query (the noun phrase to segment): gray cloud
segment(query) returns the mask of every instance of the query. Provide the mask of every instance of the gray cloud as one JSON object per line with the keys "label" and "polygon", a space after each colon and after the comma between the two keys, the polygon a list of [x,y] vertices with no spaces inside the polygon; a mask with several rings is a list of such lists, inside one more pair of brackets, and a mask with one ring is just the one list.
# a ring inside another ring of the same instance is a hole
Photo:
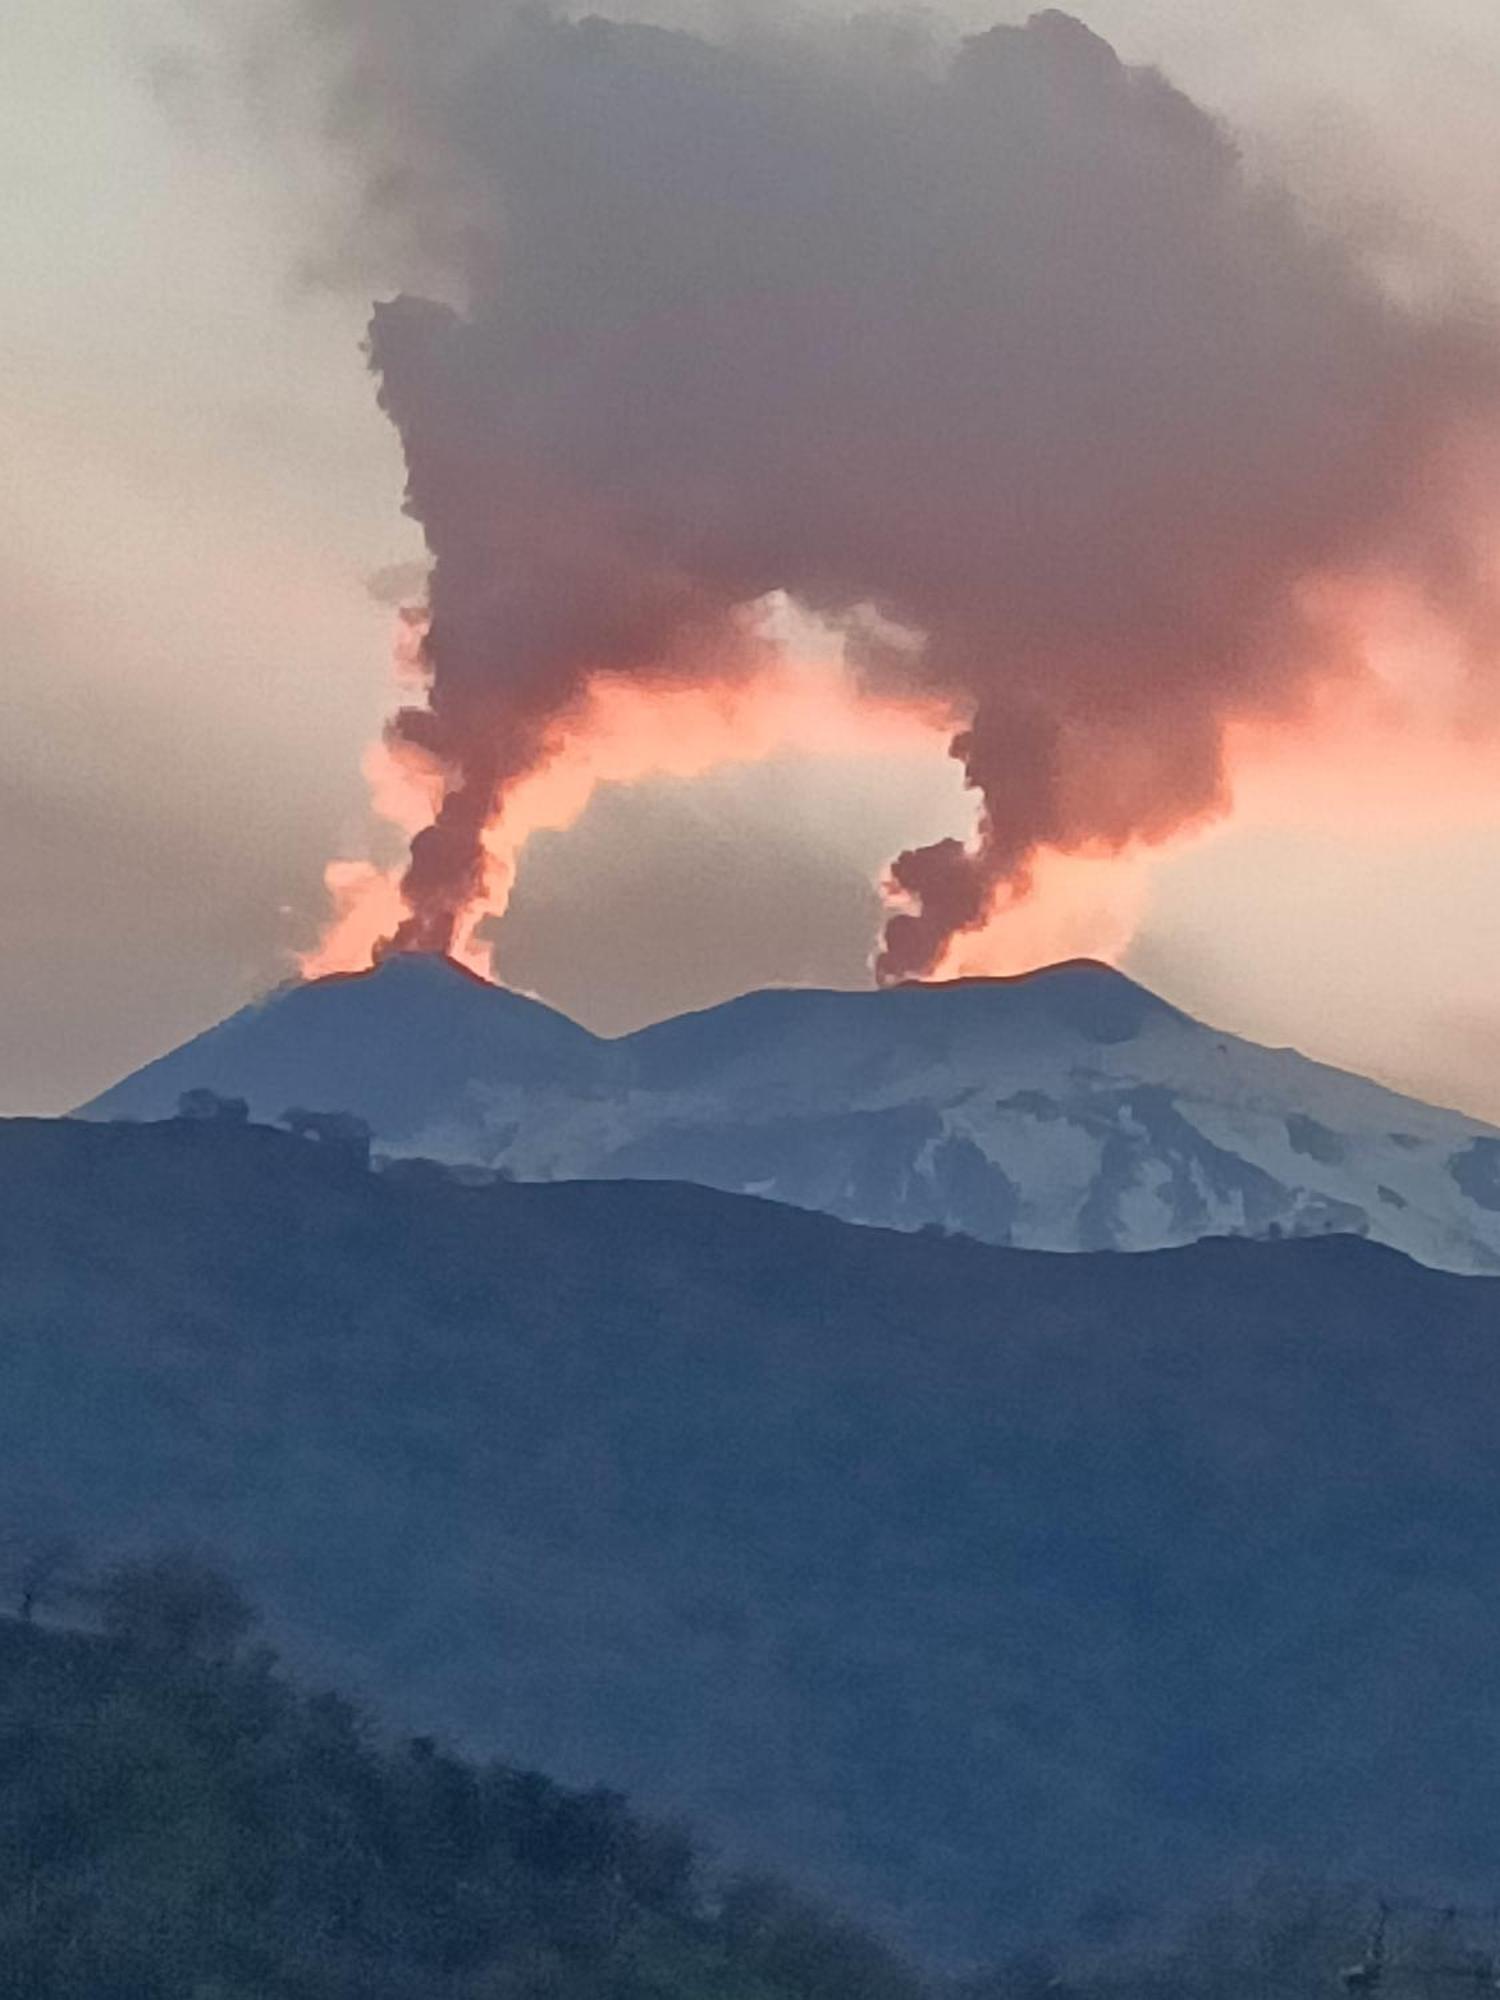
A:
{"label": "gray cloud", "polygon": [[708,35],[487,5],[308,0],[281,19],[298,60],[322,63],[328,131],[361,171],[361,228],[396,268],[442,274],[449,305],[406,293],[376,308],[369,352],[408,458],[408,500],[433,552],[428,700],[391,724],[449,774],[442,814],[413,850],[401,944],[442,947],[477,881],[482,823],[595,672],[691,678],[753,674],[760,658],[746,609],[774,588],[835,619],[867,605],[923,638],[919,648],[864,660],[865,673],[942,692],[968,720],[952,747],[984,801],[977,849],[949,841],[900,855],[892,873],[915,907],[888,922],[881,972],[920,973],[1007,888],[1022,894],[1038,847],[1155,838],[1224,802],[1224,725],[1245,714],[1293,714],[1312,681],[1353,668],[1347,646],[1310,611],[1306,586],[1322,575],[1372,571],[1410,583],[1475,640],[1493,630],[1460,485],[1444,473],[1455,436],[1493,418],[1500,378],[1490,327],[1467,301],[1404,307],[1383,293],[1353,248],[1308,225],[1285,193],[1250,181],[1227,132],[1151,69],[1128,68],[1083,24],[1055,10],[945,46],[914,29],[868,24]]}
{"label": "gray cloud", "polygon": [[869,945],[881,912],[871,876],[799,810],[798,772],[792,766],[727,769],[700,781],[666,780],[600,789],[580,823],[566,834],[539,834],[529,844],[497,940],[509,981],[538,992],[599,1032],[618,1034],[677,1012],[713,1004],[768,982],[853,988],[867,983]]}

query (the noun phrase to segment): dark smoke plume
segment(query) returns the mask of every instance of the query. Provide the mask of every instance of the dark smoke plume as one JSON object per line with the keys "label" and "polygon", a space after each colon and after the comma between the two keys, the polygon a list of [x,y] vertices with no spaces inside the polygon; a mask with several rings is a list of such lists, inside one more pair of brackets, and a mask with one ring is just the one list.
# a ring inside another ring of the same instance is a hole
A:
{"label": "dark smoke plume", "polygon": [[477,879],[481,825],[594,674],[711,677],[755,670],[749,607],[774,589],[833,619],[875,610],[921,643],[866,652],[861,672],[943,694],[968,721],[952,747],[982,799],[979,837],[901,854],[891,873],[914,907],[891,918],[878,971],[890,978],[929,970],[953,933],[981,922],[997,894],[1023,892],[1038,848],[1154,839],[1224,802],[1223,730],[1236,717],[1292,715],[1315,681],[1351,669],[1349,650],[1315,613],[1309,586],[1324,577],[1379,574],[1472,624],[1485,601],[1449,447],[1494,412],[1499,377],[1489,328],[1463,309],[1397,303],[1344,244],[1313,228],[1285,194],[1251,181],[1225,131],[1153,71],[1127,68],[1085,25],[1055,10],[944,47],[890,21],[721,37],[487,5],[303,0],[297,48],[329,66],[333,130],[365,168],[366,221],[383,243],[444,272],[455,307],[404,295],[375,311],[370,350],[432,554],[429,702],[391,725],[449,773],[439,822],[416,840],[401,945],[443,946]]}

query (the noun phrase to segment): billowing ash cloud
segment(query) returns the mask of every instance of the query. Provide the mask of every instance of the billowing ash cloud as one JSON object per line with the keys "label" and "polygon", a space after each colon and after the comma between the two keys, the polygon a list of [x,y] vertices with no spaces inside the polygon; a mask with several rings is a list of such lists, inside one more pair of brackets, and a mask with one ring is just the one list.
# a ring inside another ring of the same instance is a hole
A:
{"label": "billowing ash cloud", "polygon": [[414,845],[402,945],[442,946],[476,884],[481,824],[592,674],[707,677],[755,670],[747,606],[776,589],[833,618],[872,608],[922,643],[866,651],[870,684],[932,689],[970,719],[952,746],[983,800],[979,839],[901,854],[892,874],[913,905],[890,920],[879,971],[892,978],[932,968],[950,934],[981,921],[998,894],[1022,892],[1037,848],[1156,838],[1223,801],[1222,732],[1234,717],[1293,711],[1313,680],[1349,669],[1348,651],[1314,613],[1312,582],[1374,571],[1471,622],[1484,604],[1447,448],[1495,405],[1497,356],[1474,316],[1393,302],[1345,245],[1316,232],[1280,193],[1251,183],[1226,132],[1153,71],[1126,68],[1086,26],[1055,10],[942,48],[888,23],[714,40],[644,25],[470,6],[421,10],[308,0],[303,19],[342,63],[336,129],[368,166],[369,213],[445,272],[459,309],[406,295],[376,309],[370,355],[410,466],[409,500],[433,550],[430,701],[392,724],[451,774],[441,817]]}

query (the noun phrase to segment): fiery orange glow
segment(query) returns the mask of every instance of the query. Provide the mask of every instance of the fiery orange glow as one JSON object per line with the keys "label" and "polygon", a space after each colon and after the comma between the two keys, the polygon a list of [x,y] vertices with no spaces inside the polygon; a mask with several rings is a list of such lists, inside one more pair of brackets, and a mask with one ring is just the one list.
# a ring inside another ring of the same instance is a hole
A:
{"label": "fiery orange glow", "polygon": [[[405,913],[400,884],[404,863],[383,868],[368,860],[337,859],[323,870],[333,914],[316,946],[298,957],[299,972],[307,979],[368,968],[381,942],[390,936]],[[362,765],[374,816],[397,830],[407,840],[432,821],[441,799],[442,773],[424,765],[416,753],[404,747],[399,751],[382,740],[368,746]]]}
{"label": "fiery orange glow", "polygon": [[1035,859],[1028,893],[998,897],[983,928],[954,935],[933,978],[1009,974],[1079,955],[1117,964],[1127,952],[1148,912],[1154,870],[1204,839],[1263,828],[1293,828],[1365,841],[1408,840],[1500,826],[1500,730],[1474,727],[1461,731],[1385,691],[1343,691],[1303,718],[1301,726],[1241,723],[1229,731],[1225,754],[1233,795],[1228,813],[1185,824],[1161,842],[1119,850],[1042,851]]}
{"label": "fiery orange glow", "polygon": [[[778,751],[847,755],[927,748],[942,756],[954,726],[954,717],[939,703],[865,696],[846,675],[826,664],[785,656],[758,678],[700,686],[652,685],[610,676],[596,678],[579,708],[560,718],[542,761],[510,790],[485,832],[485,882],[461,920],[452,955],[471,969],[492,977],[492,950],[478,935],[481,925],[504,914],[526,844],[539,831],[563,830],[577,823],[600,785],[631,784],[653,777],[696,778],[724,765],[755,763]],[[364,969],[403,915],[400,865],[385,869],[369,861],[339,860],[324,870],[334,914],[319,943],[298,960],[304,977]],[[374,813],[408,838],[432,821],[441,797],[441,773],[383,743],[371,747],[364,764]]]}
{"label": "fiery orange glow", "polygon": [[1115,964],[1130,946],[1145,910],[1149,887],[1149,853],[1141,847],[1123,852],[1100,850],[1067,853],[1046,849],[1035,860],[1029,892],[996,902],[983,929],[955,934],[932,977],[938,979],[1022,973],[1056,961],[1084,957]]}
{"label": "fiery orange glow", "polygon": [[317,945],[297,957],[302,977],[313,980],[334,973],[362,970],[370,965],[381,941],[390,935],[403,913],[399,868],[383,870],[367,860],[333,860],[324,868],[324,882],[333,906],[333,914]]}
{"label": "fiery orange glow", "polygon": [[1331,658],[1343,664],[1304,693],[1297,711],[1230,723],[1223,744],[1229,796],[1227,810],[1183,823],[1162,840],[1073,852],[1044,850],[1036,857],[1027,894],[999,895],[983,927],[954,936],[934,978],[1014,973],[1073,955],[1119,962],[1148,912],[1153,871],[1189,847],[1220,834],[1279,826],[1366,840],[1408,839],[1500,825],[1500,720],[1491,683],[1475,677],[1472,638],[1431,605],[1379,579],[1323,579],[1306,594]]}
{"label": "fiery orange glow", "polygon": [[[1126,953],[1146,915],[1156,866],[1213,833],[1261,827],[1296,826],[1377,840],[1500,824],[1500,716],[1485,702],[1451,624],[1431,608],[1374,581],[1342,579],[1320,583],[1311,606],[1345,669],[1324,677],[1294,712],[1231,723],[1224,738],[1230,804],[1148,842],[1037,854],[1026,894],[1000,893],[984,926],[955,936],[933,977],[1015,973],[1061,958],[1088,956],[1115,963]],[[690,686],[599,676],[580,705],[560,719],[537,767],[513,787],[485,832],[485,881],[460,923],[453,955],[476,973],[493,977],[492,948],[479,931],[508,906],[522,856],[532,835],[575,825],[600,786],[664,777],[691,778],[789,750],[816,756],[926,751],[943,760],[956,718],[939,703],[866,695],[837,664],[786,651],[757,679]],[[366,968],[404,915],[400,864],[341,859],[324,871],[334,913],[319,943],[299,959],[305,977]],[[442,774],[411,749],[381,742],[369,749],[363,765],[375,816],[407,839],[433,821],[442,795]],[[396,644],[398,679],[407,686],[421,674],[422,614],[402,612]]]}

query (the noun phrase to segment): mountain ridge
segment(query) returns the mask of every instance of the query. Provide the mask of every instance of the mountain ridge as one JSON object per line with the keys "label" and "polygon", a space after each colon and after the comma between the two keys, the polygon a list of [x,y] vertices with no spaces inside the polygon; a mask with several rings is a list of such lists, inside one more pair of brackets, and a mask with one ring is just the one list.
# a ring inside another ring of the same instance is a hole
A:
{"label": "mountain ridge", "polygon": [[182,1090],[203,1086],[245,1098],[257,1117],[275,1117],[294,1102],[363,1115],[386,1153],[424,1154],[529,1179],[663,1177],[760,1194],[872,1224],[955,1229],[989,1241],[1060,1250],[1159,1248],[1213,1234],[1362,1232],[1441,1268],[1500,1271],[1500,1130],[1286,1050],[1271,1050],[1203,1024],[1115,969],[1080,959],[1012,977],[905,983],[863,991],[770,987],[606,1041],[538,1001],[486,983],[448,961],[401,956],[369,972],[282,989],[82,1106],[86,1117],[170,1115]]}

